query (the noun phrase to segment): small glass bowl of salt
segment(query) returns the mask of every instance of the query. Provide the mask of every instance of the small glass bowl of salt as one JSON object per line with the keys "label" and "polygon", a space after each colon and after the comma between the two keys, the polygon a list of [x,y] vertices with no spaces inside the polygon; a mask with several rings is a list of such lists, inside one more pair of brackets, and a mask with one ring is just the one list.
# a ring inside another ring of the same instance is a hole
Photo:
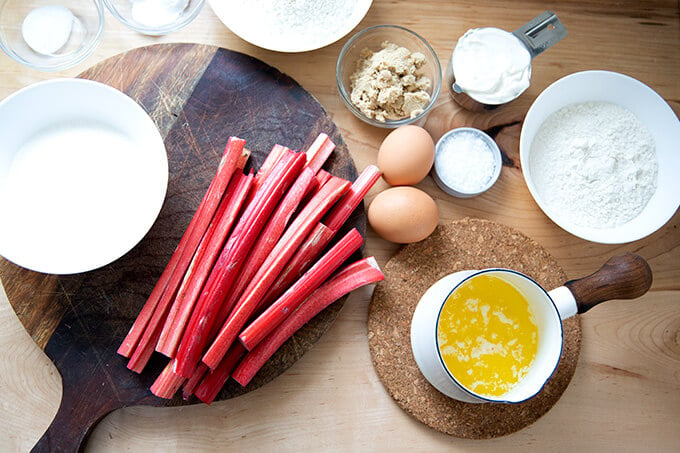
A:
{"label": "small glass bowl of salt", "polygon": [[104,8],[101,0],[68,0],[61,4],[54,0],[33,1],[17,0],[0,0],[0,47],[9,56],[16,61],[31,68],[44,71],[57,71],[69,68],[81,62],[91,54],[100,42],[104,26]]}
{"label": "small glass bowl of salt", "polygon": [[125,25],[138,33],[154,36],[163,35],[179,30],[193,21],[199,14],[206,0],[103,0],[112,15]]}
{"label": "small glass bowl of salt", "polygon": [[439,187],[445,192],[456,197],[465,198],[477,196],[491,188],[497,180],[501,172],[502,160],[500,151],[496,143],[489,135],[478,129],[467,127],[461,127],[449,131],[440,138],[435,147],[435,158],[432,172],[433,178]]}

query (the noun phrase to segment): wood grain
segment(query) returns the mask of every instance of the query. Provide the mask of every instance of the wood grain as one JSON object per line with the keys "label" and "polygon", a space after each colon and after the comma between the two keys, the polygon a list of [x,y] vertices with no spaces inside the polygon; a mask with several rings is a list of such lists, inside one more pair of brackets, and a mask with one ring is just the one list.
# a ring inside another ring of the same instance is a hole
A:
{"label": "wood grain", "polygon": [[[649,261],[655,278],[650,292],[638,300],[604,304],[584,314],[582,352],[574,378],[557,405],[538,422],[511,436],[481,442],[454,439],[436,432],[411,419],[388,396],[372,368],[366,338],[366,317],[371,291],[363,289],[349,298],[336,322],[318,344],[284,374],[260,390],[208,407],[159,408],[139,407],[114,411],[96,427],[86,447],[92,451],[213,451],[217,449],[295,451],[329,449],[355,450],[500,451],[677,451],[680,436],[680,212],[665,227],[647,239],[623,246],[593,244],[567,234],[550,221],[533,202],[517,165],[506,165],[497,185],[489,193],[471,200],[456,200],[443,194],[429,178],[418,185],[436,198],[442,223],[468,216],[498,221],[520,230],[547,249],[571,279],[593,272],[612,255],[632,250]],[[567,28],[570,36],[534,60],[531,88],[507,109],[485,115],[464,113],[442,94],[426,125],[435,138],[453,126],[470,125],[484,129],[515,122],[498,133],[497,140],[510,159],[517,158],[521,120],[535,97],[554,80],[573,72],[592,68],[623,72],[649,85],[680,113],[680,13],[677,0],[613,1],[562,0],[558,2],[517,1],[510,5],[504,0],[474,1],[425,0],[421,2],[375,0],[366,18],[354,31],[376,24],[392,23],[405,26],[426,37],[445,65],[457,38],[469,28],[490,25],[512,30],[544,10],[553,9]],[[353,117],[338,97],[334,74],[337,57],[346,39],[318,51],[296,54],[281,54],[258,49],[230,33],[206,6],[195,22],[183,30],[160,38],[138,36],[108,16],[102,43],[91,58],[80,66],[58,74],[40,73],[23,67],[0,54],[0,98],[37,80],[79,74],[92,64],[129,49],[160,42],[200,42],[241,51],[267,62],[298,81],[324,105],[339,128],[359,169],[376,162],[377,148],[388,131],[372,128]],[[4,395],[0,409],[0,449],[25,452],[33,446],[52,419],[60,400],[59,373],[24,331],[4,297],[0,296],[0,387]],[[384,264],[399,247],[379,239],[369,229],[366,250]],[[369,200],[387,185],[381,181],[369,195]]]}

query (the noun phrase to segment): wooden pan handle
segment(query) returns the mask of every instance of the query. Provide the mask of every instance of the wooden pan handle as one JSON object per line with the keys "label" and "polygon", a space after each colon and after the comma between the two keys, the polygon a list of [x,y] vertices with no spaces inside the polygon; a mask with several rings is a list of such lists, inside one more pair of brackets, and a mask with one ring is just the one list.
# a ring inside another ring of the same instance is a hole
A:
{"label": "wooden pan handle", "polygon": [[611,257],[597,272],[582,278],[568,281],[564,284],[573,294],[578,306],[578,313],[583,313],[601,302],[613,299],[631,299],[639,297],[646,293],[652,284],[652,273],[650,267],[644,258],[636,254],[630,253]]}

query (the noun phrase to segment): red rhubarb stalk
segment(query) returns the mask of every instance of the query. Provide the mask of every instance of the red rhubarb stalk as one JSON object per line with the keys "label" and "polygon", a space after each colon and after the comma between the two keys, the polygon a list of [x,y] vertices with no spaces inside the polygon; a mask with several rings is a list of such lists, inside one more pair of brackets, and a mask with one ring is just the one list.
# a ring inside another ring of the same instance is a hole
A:
{"label": "red rhubarb stalk", "polygon": [[307,272],[253,322],[240,333],[239,340],[250,351],[291,313],[338,268],[363,244],[363,239],[357,229],[352,229],[314,264]]}
{"label": "red rhubarb stalk", "polygon": [[254,349],[246,355],[232,374],[233,378],[243,386],[247,385],[266,362],[281,346],[285,341],[328,306],[350,292],[362,286],[376,282],[384,279],[384,275],[380,270],[376,261],[373,257],[368,257],[346,267],[316,290],[296,311],[289,316]]}
{"label": "red rhubarb stalk", "polygon": [[253,180],[253,174],[245,175],[237,172],[233,177],[216,215],[195,255],[167,318],[156,347],[157,351],[169,357],[173,357],[176,351],[187,323],[200,293],[248,194]]}
{"label": "red rhubarb stalk", "polygon": [[236,367],[241,359],[246,355],[246,351],[240,343],[235,343],[229,350],[219,365],[214,371],[206,373],[203,379],[195,390],[194,393],[200,400],[207,404],[211,404],[214,400],[228,379],[231,373]]}
{"label": "red rhubarb stalk", "polygon": [[246,148],[244,148],[241,153],[237,161],[236,168],[242,171],[245,167],[251,155],[251,151]]}
{"label": "red rhubarb stalk", "polygon": [[175,372],[187,378],[192,376],[207,342],[212,324],[227,293],[231,288],[253,244],[276,205],[303,167],[305,160],[305,154],[288,151],[279,160],[245,211],[226,243],[199,297],[177,351]]}
{"label": "red rhubarb stalk", "polygon": [[185,379],[173,372],[173,361],[171,360],[152,385],[150,389],[152,393],[158,397],[166,399],[171,399],[181,386]]}
{"label": "red rhubarb stalk", "polygon": [[[164,312],[172,299],[208,225],[213,216],[233,174],[246,142],[235,137],[230,137],[216,173],[198,208],[165,269],[144,306],[118,350],[118,353],[129,358],[144,338],[147,342],[157,326],[148,326],[157,311]],[[140,347],[148,349],[148,344],[144,343]],[[157,316],[158,320],[165,316]]]}
{"label": "red rhubarb stalk", "polygon": [[301,276],[319,257],[335,235],[337,231],[329,229],[324,223],[319,222],[293,256],[268,291],[266,295],[262,300],[260,307],[269,306],[275,300]]}
{"label": "red rhubarb stalk", "polygon": [[286,266],[263,299],[263,304],[268,305],[278,297],[301,275],[306,271],[328,245],[336,233],[347,220],[351,214],[380,177],[380,172],[377,166],[369,165],[357,178],[350,189],[336,205],[330,211],[323,222],[318,224]]}
{"label": "red rhubarb stalk", "polygon": [[210,348],[203,360],[211,369],[215,368],[236,338],[241,329],[255,310],[273,282],[314,226],[324,214],[348,189],[350,183],[340,178],[332,177],[319,192],[300,212],[289,226],[274,248],[251,281]]}
{"label": "red rhubarb stalk", "polygon": [[321,186],[327,182],[330,178],[332,175],[328,172],[322,169],[317,173],[317,179],[319,183],[319,186]]}
{"label": "red rhubarb stalk", "polygon": [[209,370],[208,366],[200,362],[197,367],[195,371],[191,378],[186,380],[182,388],[183,392],[183,399],[187,400],[193,395],[196,388],[203,379],[206,374]]}
{"label": "red rhubarb stalk", "polygon": [[285,154],[290,151],[287,147],[277,144],[272,147],[272,149],[259,169],[255,177],[254,186],[255,191],[257,191],[269,175],[280,158]]}
{"label": "red rhubarb stalk", "polygon": [[218,330],[225,321],[252,278],[257,272],[280,238],[289,222],[291,217],[304,197],[310,185],[315,178],[314,171],[306,167],[299,176],[279,205],[263,230],[249,254],[237,280],[221,307],[215,322],[211,340],[217,333],[215,326]]}
{"label": "red rhubarb stalk", "polygon": [[365,168],[352,185],[350,189],[335,207],[329,212],[328,216],[324,220],[324,224],[332,230],[337,231],[347,220],[368,192],[381,176],[381,172],[376,165],[370,165]]}
{"label": "red rhubarb stalk", "polygon": [[313,169],[316,174],[319,171],[335,148],[335,145],[325,133],[321,133],[306,152],[307,156],[307,166]]}
{"label": "red rhubarb stalk", "polygon": [[153,345],[155,345],[160,335],[160,328],[155,328],[145,343],[144,347],[140,347],[141,343],[135,350],[127,364],[128,369],[139,374],[141,373],[151,357],[154,351]]}

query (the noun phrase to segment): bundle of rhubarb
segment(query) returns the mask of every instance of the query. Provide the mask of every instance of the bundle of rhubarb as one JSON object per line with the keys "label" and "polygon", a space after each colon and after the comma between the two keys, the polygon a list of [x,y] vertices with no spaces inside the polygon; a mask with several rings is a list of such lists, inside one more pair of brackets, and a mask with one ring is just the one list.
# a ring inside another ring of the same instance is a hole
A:
{"label": "bundle of rhubarb", "polygon": [[363,243],[360,233],[354,228],[328,246],[380,175],[376,166],[368,166],[352,184],[321,169],[335,147],[327,135],[321,134],[306,152],[297,152],[276,144],[257,173],[244,171],[249,155],[244,140],[234,137],[229,139],[216,173],[196,212],[157,283],[117,352],[129,359],[128,368],[140,374],[155,351],[168,357],[170,361],[151,387],[153,394],[170,399],[181,387],[185,398],[195,395],[204,402],[211,404],[230,376],[245,387],[272,355],[288,338],[329,305],[354,289],[384,279],[374,257],[369,257],[341,267]]}

